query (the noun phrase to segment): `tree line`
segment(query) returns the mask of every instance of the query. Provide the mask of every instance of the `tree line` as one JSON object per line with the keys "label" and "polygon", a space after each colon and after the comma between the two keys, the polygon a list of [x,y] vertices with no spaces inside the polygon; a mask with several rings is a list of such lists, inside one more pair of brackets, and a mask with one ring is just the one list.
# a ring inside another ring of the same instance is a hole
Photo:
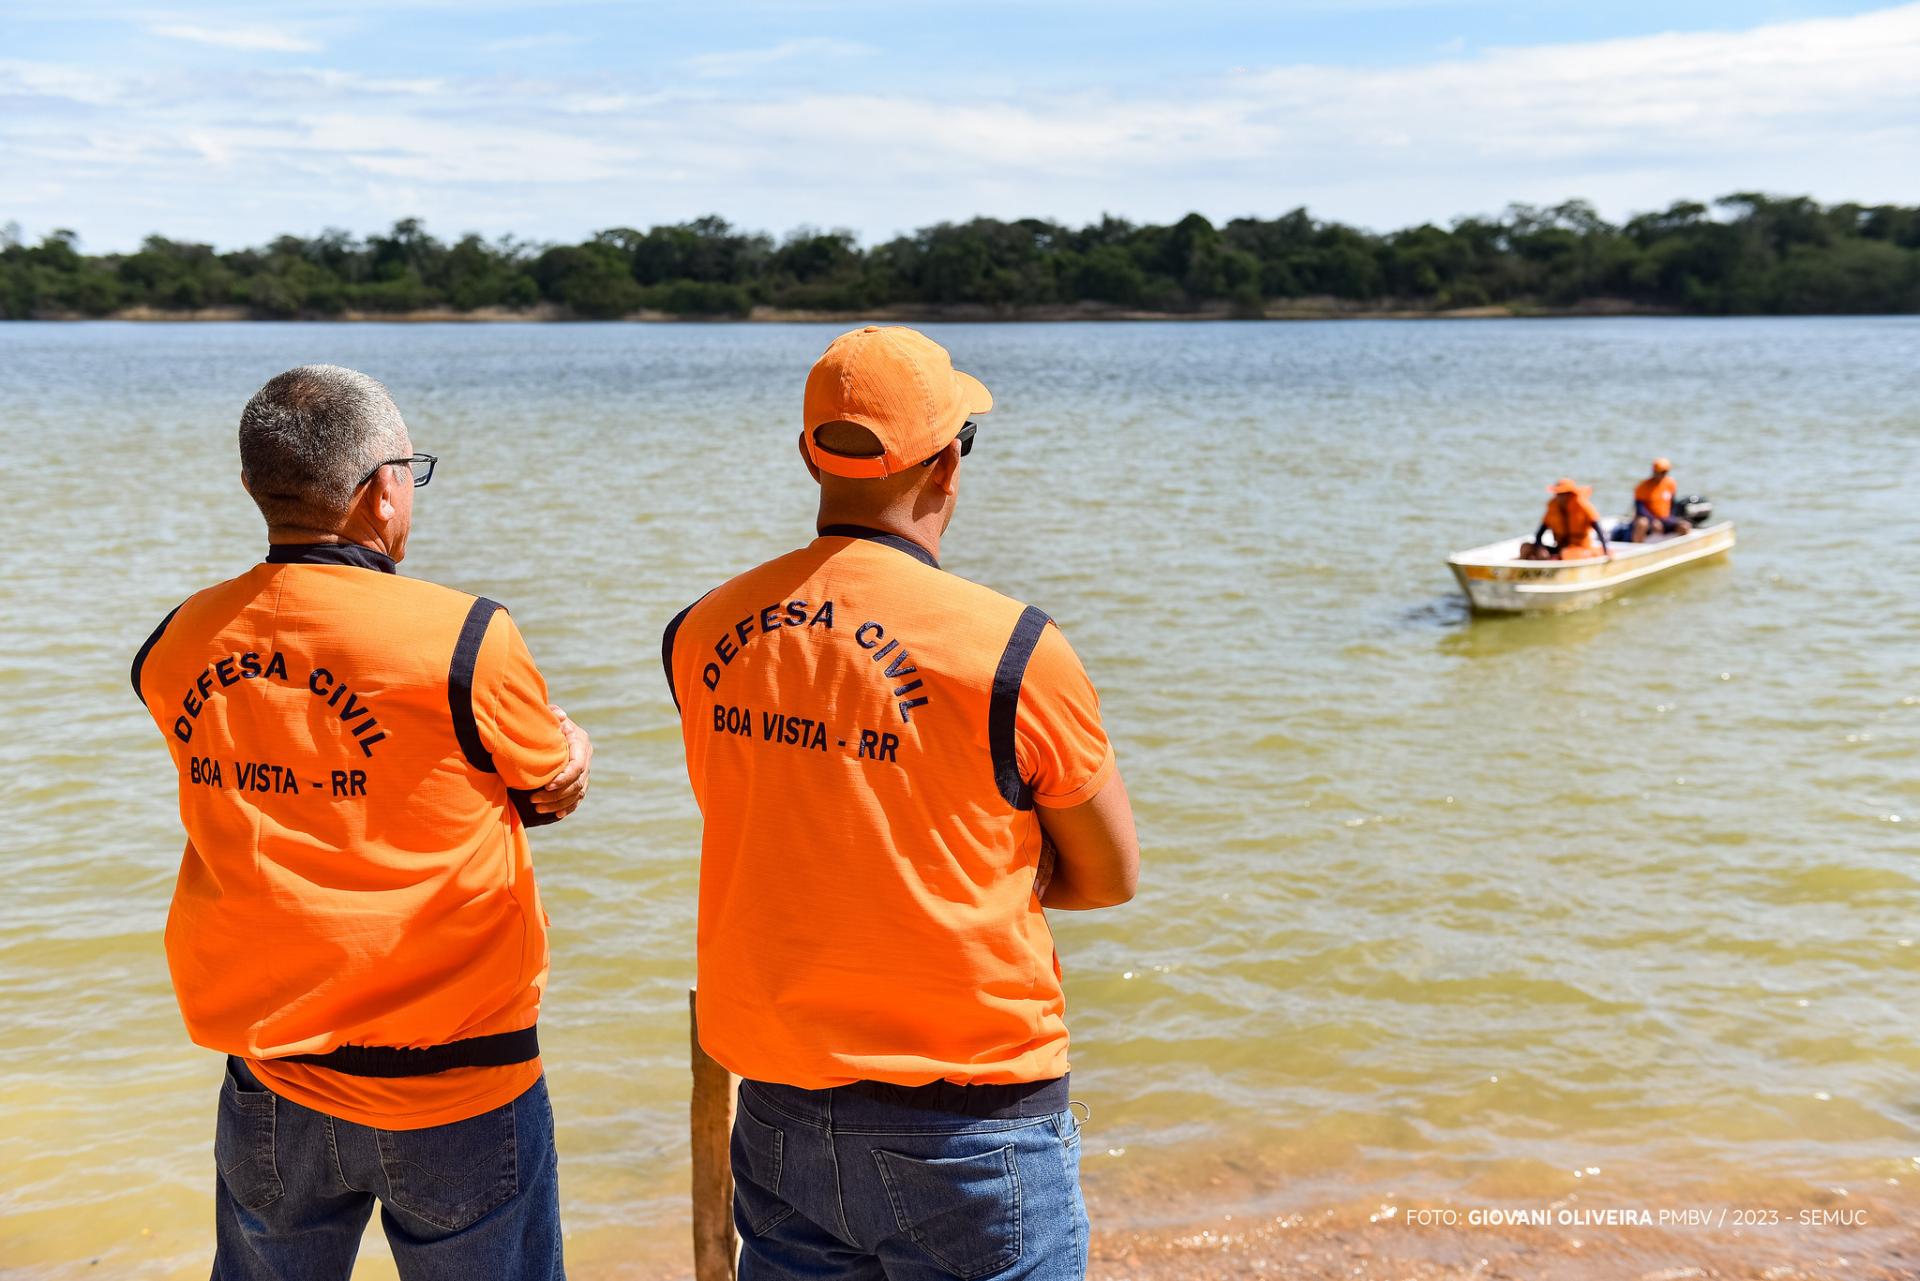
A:
{"label": "tree line", "polygon": [[284,235],[261,247],[218,253],[209,245],[150,236],[135,253],[84,255],[75,232],[59,230],[27,245],[13,223],[0,231],[0,316],[104,316],[132,306],[169,313],[232,305],[259,319],[540,306],[577,318],[606,319],[648,310],[686,316],[738,316],[762,305],[787,310],[847,312],[970,304],[1008,313],[1080,303],[1154,312],[1258,316],[1291,300],[1333,300],[1352,307],[1440,310],[1497,305],[1561,309],[1602,299],[1642,308],[1705,314],[1920,312],[1920,208],[1850,203],[1824,206],[1809,198],[1736,193],[1706,204],[1686,201],[1612,225],[1579,200],[1379,234],[1313,218],[1303,207],[1274,219],[1236,218],[1219,227],[1196,213],[1170,225],[1144,225],[1110,217],[1078,228],[1040,219],[946,222],[864,249],[850,231],[801,229],[779,240],[711,216],[648,230],[614,227],[572,246],[466,235],[449,245],[410,218],[364,240],[333,228],[314,238]]}

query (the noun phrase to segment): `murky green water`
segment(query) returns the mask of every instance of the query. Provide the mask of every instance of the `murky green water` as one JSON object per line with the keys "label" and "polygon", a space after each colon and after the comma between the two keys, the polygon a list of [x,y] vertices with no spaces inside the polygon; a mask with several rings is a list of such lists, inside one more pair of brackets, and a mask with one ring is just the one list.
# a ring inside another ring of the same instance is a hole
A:
{"label": "murky green water", "polygon": [[[1920,1180],[1920,321],[1868,320],[953,326],[933,330],[998,398],[967,468],[945,564],[1052,611],[1093,670],[1139,812],[1147,864],[1140,898],[1121,911],[1058,918],[1095,1203],[1148,1209],[1155,1188],[1231,1170],[1218,1195],[1251,1199],[1326,1184],[1532,1194],[1591,1164],[1627,1184]],[[684,1263],[685,990],[692,973],[696,827],[657,657],[661,623],[719,578],[808,538],[812,496],[792,447],[804,370],[833,329],[767,326],[433,327],[0,325],[0,596],[8,887],[0,918],[0,1267],[37,1277],[194,1275],[208,1256],[215,1057],[186,1043],[169,993],[159,935],[181,846],[167,758],[124,678],[133,648],[179,598],[254,561],[264,538],[235,478],[237,411],[266,376],[300,361],[345,362],[386,380],[440,472],[421,498],[408,571],[507,601],[563,703],[599,744],[590,805],[534,846],[555,933],[543,1037],[559,1122],[570,1258],[582,1276]],[[1547,480],[1571,471],[1617,509],[1655,451],[1740,525],[1739,550],[1590,612],[1552,620],[1471,620],[1452,594],[1444,554],[1533,525]]]}

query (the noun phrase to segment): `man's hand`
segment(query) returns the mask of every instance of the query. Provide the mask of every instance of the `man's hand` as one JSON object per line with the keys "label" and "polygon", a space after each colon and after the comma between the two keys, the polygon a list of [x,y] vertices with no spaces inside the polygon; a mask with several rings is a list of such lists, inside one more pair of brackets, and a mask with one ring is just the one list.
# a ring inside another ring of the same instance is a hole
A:
{"label": "man's hand", "polygon": [[532,805],[537,812],[563,819],[576,810],[588,791],[592,745],[588,735],[569,718],[561,707],[549,704],[568,747],[568,760],[559,774],[548,784],[532,794]]}

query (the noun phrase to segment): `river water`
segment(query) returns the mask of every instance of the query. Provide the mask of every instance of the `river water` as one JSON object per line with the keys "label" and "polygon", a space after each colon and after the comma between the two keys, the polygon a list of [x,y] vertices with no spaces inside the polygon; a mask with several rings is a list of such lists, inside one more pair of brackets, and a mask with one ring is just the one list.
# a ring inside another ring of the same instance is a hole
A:
{"label": "river water", "polygon": [[[931,326],[998,399],[967,465],[945,567],[1043,606],[1062,623],[1099,685],[1144,837],[1143,890],[1125,909],[1054,918],[1067,977],[1090,1195],[1107,1227],[1228,1203],[1264,1208],[1339,1190],[1536,1199],[1575,1187],[1740,1187],[1760,1199],[1816,1187],[1920,1184],[1920,319],[1858,319]],[[180,597],[252,564],[265,538],[238,484],[233,429],[251,391],[289,364],[337,361],[384,379],[440,473],[420,496],[408,572],[507,601],[564,706],[597,740],[594,795],[576,818],[534,836],[555,958],[542,1029],[558,1122],[570,1262],[582,1277],[686,1267],[686,989],[691,978],[697,830],[657,651],[662,623],[713,582],[809,538],[813,496],[793,450],[804,371],[838,325],[115,325],[0,325],[0,594],[7,887],[0,913],[0,1270],[34,1278],[203,1276],[210,1245],[211,1130],[220,1063],[183,1037],[159,941],[181,843],[165,749],[125,684],[131,652]],[[1738,551],[1579,615],[1475,620],[1442,564],[1447,552],[1533,527],[1549,480],[1570,472],[1617,511],[1655,452],[1739,525]]]}

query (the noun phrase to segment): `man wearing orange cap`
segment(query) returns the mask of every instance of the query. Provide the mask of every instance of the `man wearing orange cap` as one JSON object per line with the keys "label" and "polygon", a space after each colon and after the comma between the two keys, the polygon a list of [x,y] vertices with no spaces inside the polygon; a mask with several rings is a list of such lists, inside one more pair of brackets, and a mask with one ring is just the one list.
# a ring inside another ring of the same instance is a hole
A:
{"label": "man wearing orange cap", "polygon": [[1672,514],[1677,487],[1670,475],[1671,466],[1669,460],[1663,457],[1652,460],[1652,474],[1639,483],[1635,490],[1635,514],[1631,531],[1631,540],[1639,544],[1655,534],[1686,534],[1693,528],[1689,522]]}
{"label": "man wearing orange cap", "polygon": [[[1549,490],[1550,500],[1532,541],[1521,546],[1522,559],[1547,559],[1576,560],[1610,555],[1601,518],[1590,500],[1591,487],[1579,485],[1570,478],[1560,478]],[[1543,539],[1550,531],[1555,541],[1550,548]]]}
{"label": "man wearing orange cap", "polygon": [[1088,1224],[1078,1182],[1078,1125],[1068,1103],[1068,1044],[1060,966],[1043,910],[1112,907],[1133,896],[1139,866],[1133,819],[1090,679],[1047,614],[939,569],[941,541],[954,513],[961,467],[992,397],[977,379],[953,370],[946,350],[912,329],[867,327],[836,338],[808,375],[799,453],[820,488],[816,540],[723,583],[672,619],[663,638],[663,663],[681,719],[688,774],[703,817],[698,930],[698,1026],[702,1047],[743,1079],[731,1145],[742,1281],[801,1277],[1073,1281],[1085,1276]]}

